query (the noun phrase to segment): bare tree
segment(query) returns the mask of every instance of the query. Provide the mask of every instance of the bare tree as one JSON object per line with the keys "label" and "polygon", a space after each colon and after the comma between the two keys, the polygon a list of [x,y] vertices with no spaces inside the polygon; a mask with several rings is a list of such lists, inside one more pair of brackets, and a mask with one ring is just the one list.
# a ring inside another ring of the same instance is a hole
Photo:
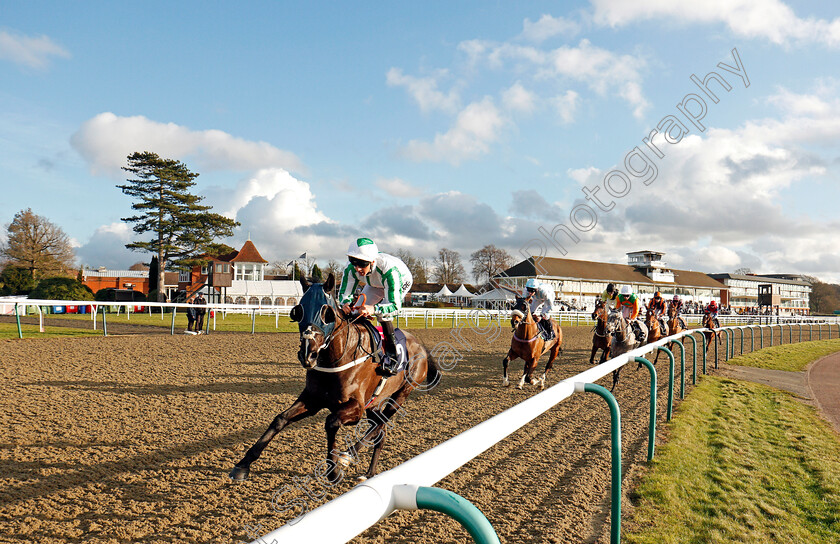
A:
{"label": "bare tree", "polygon": [[460,254],[456,251],[445,248],[438,251],[438,253],[433,262],[433,279],[439,283],[462,283],[466,274],[465,270],[461,262]]}
{"label": "bare tree", "polygon": [[426,260],[422,258],[414,256],[410,251],[402,248],[397,251],[395,256],[397,257],[405,263],[412,275],[414,284],[428,282],[429,270],[429,266]]}
{"label": "bare tree", "polygon": [[316,259],[308,255],[303,261],[303,268],[305,271],[307,276],[311,276],[313,272],[313,268],[316,263]]}
{"label": "bare tree", "polygon": [[344,268],[338,261],[334,259],[329,259],[327,266],[322,270],[326,278],[331,272],[339,283],[341,281],[341,277],[343,273]]}
{"label": "bare tree", "polygon": [[7,240],[0,245],[0,254],[4,257],[8,265],[28,270],[34,279],[59,275],[66,275],[71,270],[75,269],[75,256],[68,237],[62,229],[45,218],[34,213],[29,208],[16,213],[13,220],[7,227]]}
{"label": "bare tree", "polygon": [[473,275],[477,283],[485,282],[490,282],[493,276],[497,275],[512,266],[513,259],[507,251],[492,245],[486,245],[481,249],[471,254],[470,261],[473,267],[472,269]]}

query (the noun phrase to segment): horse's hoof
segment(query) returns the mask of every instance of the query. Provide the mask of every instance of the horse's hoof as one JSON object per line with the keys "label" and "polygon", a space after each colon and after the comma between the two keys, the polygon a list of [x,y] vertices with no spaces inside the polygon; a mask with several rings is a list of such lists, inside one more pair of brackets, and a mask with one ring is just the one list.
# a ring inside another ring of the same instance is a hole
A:
{"label": "horse's hoof", "polygon": [[361,475],[356,478],[356,481],[360,483],[365,481],[368,479],[367,476],[363,475]]}
{"label": "horse's hoof", "polygon": [[347,452],[343,452],[339,454],[336,460],[339,466],[349,467],[352,462],[352,456]]}
{"label": "horse's hoof", "polygon": [[506,378],[504,379],[503,380],[503,385],[504,387],[508,387],[510,384],[508,379]]}
{"label": "horse's hoof", "polygon": [[523,384],[521,383],[516,386],[516,389],[521,390],[523,389]]}
{"label": "horse's hoof", "polygon": [[229,472],[229,477],[234,481],[246,481],[248,478],[250,470],[249,467],[244,467],[236,466]]}

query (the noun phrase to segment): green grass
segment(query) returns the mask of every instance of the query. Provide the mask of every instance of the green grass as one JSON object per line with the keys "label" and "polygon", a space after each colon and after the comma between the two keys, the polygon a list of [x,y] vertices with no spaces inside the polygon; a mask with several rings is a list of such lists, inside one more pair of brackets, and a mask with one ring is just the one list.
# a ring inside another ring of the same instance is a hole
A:
{"label": "green grass", "polygon": [[[31,338],[75,337],[76,336],[93,336],[102,335],[101,331],[86,330],[81,328],[51,327],[45,329],[44,333],[39,332],[39,325],[22,324],[21,327],[24,339]],[[0,339],[9,338],[19,339],[17,326],[15,323],[0,323]]]}
{"label": "green grass", "polygon": [[826,355],[840,351],[840,339],[821,340],[770,347],[730,359],[728,363],[733,365],[748,366],[775,370],[792,371],[802,371],[812,362]]}
{"label": "green grass", "polygon": [[[165,313],[162,319],[160,314],[137,313],[125,314],[108,313],[106,319],[108,324],[129,324],[155,326],[170,330],[172,322],[171,314]],[[259,315],[255,319],[254,332],[298,332],[297,324],[291,321],[287,314],[281,314],[277,320],[273,314]],[[224,316],[221,312],[216,315],[216,332],[252,332],[251,314],[228,314]],[[420,317],[408,319],[400,318],[399,327],[407,329],[439,328],[443,329],[452,328],[452,318],[444,319],[426,320]],[[91,314],[54,314],[46,317],[79,321],[79,328],[92,328]],[[477,325],[475,319],[471,320],[460,318],[457,325],[467,327],[473,326],[477,329],[486,328],[489,321],[483,317]],[[184,331],[188,325],[185,313],[176,311],[175,326],[176,332]],[[97,328],[101,331],[102,315],[97,313]],[[503,330],[509,330],[507,320],[502,320],[500,325]],[[209,319],[211,332],[213,332],[213,320],[207,315],[205,319]]]}
{"label": "green grass", "polygon": [[[625,519],[623,537],[627,543],[720,543],[743,542],[805,543],[840,542],[840,438],[813,409],[784,392],[758,384],[716,377],[707,377],[679,407],[670,426],[670,439],[659,451],[650,469],[635,492],[637,506]],[[791,352],[799,359],[810,357],[809,344],[791,345]]]}

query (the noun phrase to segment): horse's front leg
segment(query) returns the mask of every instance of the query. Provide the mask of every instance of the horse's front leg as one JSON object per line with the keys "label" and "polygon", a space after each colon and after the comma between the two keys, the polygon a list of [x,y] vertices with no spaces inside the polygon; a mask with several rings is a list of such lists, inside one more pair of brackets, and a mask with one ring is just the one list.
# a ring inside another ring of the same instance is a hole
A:
{"label": "horse's front leg", "polygon": [[525,358],[525,364],[523,369],[523,373],[519,382],[516,388],[522,390],[526,383],[532,383],[532,375],[538,363],[538,359],[533,361],[529,361]]}
{"label": "horse's front leg", "polygon": [[591,352],[589,363],[590,365],[594,365],[594,362],[595,356],[598,350],[599,349],[595,343],[595,340],[593,340],[593,346]]}
{"label": "horse's front leg", "polygon": [[253,446],[247,451],[245,455],[234,467],[229,474],[230,478],[236,481],[242,481],[247,480],[252,462],[259,458],[262,452],[271,440],[288,425],[318,412],[321,407],[314,406],[311,400],[301,395],[287,410],[276,416],[268,428]]}
{"label": "horse's front leg", "polygon": [[544,370],[544,372],[540,380],[540,388],[543,389],[545,388],[545,383],[547,378],[547,374],[552,370],[554,361],[562,353],[562,349],[559,341],[553,346],[552,346],[549,352],[549,359]]}
{"label": "horse's front leg", "polygon": [[329,415],[325,422],[325,429],[327,437],[327,459],[329,467],[326,476],[331,483],[335,483],[342,477],[343,473],[338,467],[338,465],[347,466],[352,462],[352,457],[351,453],[345,452],[338,452],[335,448],[336,436],[339,429],[343,426],[358,423],[362,418],[364,410],[360,403],[356,399],[351,399],[343,404],[334,412]]}
{"label": "horse's front leg", "polygon": [[510,349],[508,353],[503,360],[503,386],[509,386],[508,371],[509,362],[517,357]]}

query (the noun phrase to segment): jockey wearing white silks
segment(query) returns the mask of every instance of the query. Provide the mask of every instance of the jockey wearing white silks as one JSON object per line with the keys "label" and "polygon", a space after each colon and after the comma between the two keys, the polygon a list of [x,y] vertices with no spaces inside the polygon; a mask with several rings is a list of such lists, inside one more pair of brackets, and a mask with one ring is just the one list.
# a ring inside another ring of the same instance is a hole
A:
{"label": "jockey wearing white silks", "polygon": [[553,307],[555,294],[552,288],[547,284],[542,283],[531,277],[526,283],[522,296],[525,297],[532,296],[530,303],[530,308],[531,312],[535,318],[550,318],[550,314],[553,310]]}

